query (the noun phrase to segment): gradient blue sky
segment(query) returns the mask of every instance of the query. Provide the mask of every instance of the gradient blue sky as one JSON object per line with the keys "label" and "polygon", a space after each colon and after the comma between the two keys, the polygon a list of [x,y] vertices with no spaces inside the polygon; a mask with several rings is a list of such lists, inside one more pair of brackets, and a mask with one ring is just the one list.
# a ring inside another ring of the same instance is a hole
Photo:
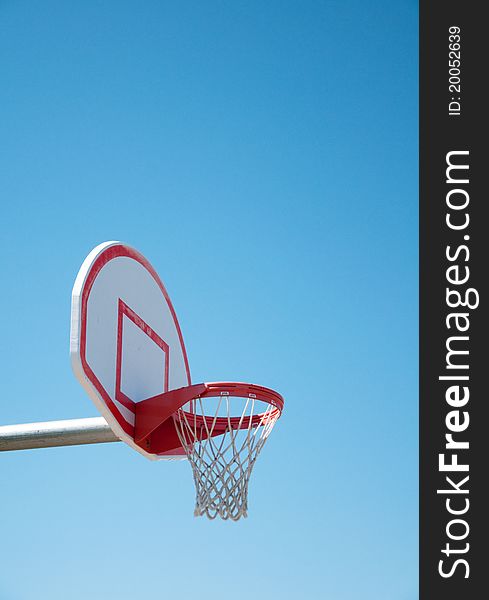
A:
{"label": "gradient blue sky", "polygon": [[231,600],[249,599],[411,600],[417,598],[417,5],[416,1],[243,2],[27,1],[0,1],[0,168],[2,276],[0,285],[2,382],[1,424],[93,416],[96,410],[71,373],[68,351],[71,288],[79,266],[92,247],[108,239],[121,239],[143,252],[157,269],[173,300],[183,330],[194,381],[229,379],[251,381],[279,389],[286,398],[286,411],[258,461],[250,487],[250,517],[235,524],[193,518],[194,490],[188,463],[152,463],[121,444],[1,454],[0,600],[62,600],[160,598]]}

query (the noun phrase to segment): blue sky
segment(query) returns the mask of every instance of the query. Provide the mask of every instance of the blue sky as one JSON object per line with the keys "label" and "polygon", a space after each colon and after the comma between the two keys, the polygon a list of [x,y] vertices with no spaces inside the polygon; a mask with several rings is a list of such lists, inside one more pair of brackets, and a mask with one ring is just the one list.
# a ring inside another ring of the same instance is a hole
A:
{"label": "blue sky", "polygon": [[235,524],[193,518],[194,490],[188,463],[151,463],[122,444],[3,453],[0,564],[0,600],[166,597],[238,600],[244,598],[362,600],[408,600],[417,598],[417,4],[413,1],[249,2],[0,2],[0,169],[2,278],[0,284],[2,385],[0,419],[3,424],[92,416],[97,412],[71,373],[68,349],[71,287],[81,262],[95,244],[117,238],[141,250],[157,269],[172,297],[183,331],[194,381],[245,380],[276,388],[286,398],[286,410],[259,458],[250,486],[250,517]]}

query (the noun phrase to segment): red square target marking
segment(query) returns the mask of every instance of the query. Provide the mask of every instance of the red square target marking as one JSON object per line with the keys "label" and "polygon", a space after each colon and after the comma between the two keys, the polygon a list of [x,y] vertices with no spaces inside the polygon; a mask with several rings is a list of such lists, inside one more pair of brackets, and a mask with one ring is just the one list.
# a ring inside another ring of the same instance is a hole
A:
{"label": "red square target marking", "polygon": [[[122,369],[123,365],[124,318],[126,317],[133,324],[159,348],[163,352],[164,370],[162,385],[162,389],[156,391],[155,393],[167,392],[169,388],[169,346],[145,321],[122,300],[119,297],[118,304],[117,347],[116,360],[116,368],[115,397],[118,402],[133,412],[135,412],[135,401],[122,391],[123,377]],[[145,398],[139,398],[136,400],[141,400]],[[148,394],[149,397],[154,394]]]}

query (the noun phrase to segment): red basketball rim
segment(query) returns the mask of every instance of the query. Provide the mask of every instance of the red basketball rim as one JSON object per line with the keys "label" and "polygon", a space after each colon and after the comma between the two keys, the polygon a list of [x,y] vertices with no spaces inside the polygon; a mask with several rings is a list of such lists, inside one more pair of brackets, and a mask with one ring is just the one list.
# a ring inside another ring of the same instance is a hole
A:
{"label": "red basketball rim", "polygon": [[257,400],[265,402],[273,406],[273,410],[250,416],[224,417],[205,415],[199,415],[179,409],[174,418],[180,418],[182,414],[188,424],[198,429],[203,428],[207,430],[212,430],[213,434],[223,433],[229,429],[248,429],[264,425],[279,418],[283,410],[284,400],[280,394],[272,389],[257,385],[239,382],[206,382],[207,390],[196,398],[202,399],[213,397],[239,397],[245,399]]}

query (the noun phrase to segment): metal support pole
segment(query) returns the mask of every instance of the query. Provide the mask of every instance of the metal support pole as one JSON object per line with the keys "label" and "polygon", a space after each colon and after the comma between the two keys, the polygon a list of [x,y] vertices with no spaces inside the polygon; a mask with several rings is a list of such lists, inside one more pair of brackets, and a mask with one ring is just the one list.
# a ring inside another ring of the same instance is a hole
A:
{"label": "metal support pole", "polygon": [[8,451],[50,447],[89,444],[113,442],[120,441],[111,429],[103,417],[88,418],[23,424],[0,426],[0,451]]}

